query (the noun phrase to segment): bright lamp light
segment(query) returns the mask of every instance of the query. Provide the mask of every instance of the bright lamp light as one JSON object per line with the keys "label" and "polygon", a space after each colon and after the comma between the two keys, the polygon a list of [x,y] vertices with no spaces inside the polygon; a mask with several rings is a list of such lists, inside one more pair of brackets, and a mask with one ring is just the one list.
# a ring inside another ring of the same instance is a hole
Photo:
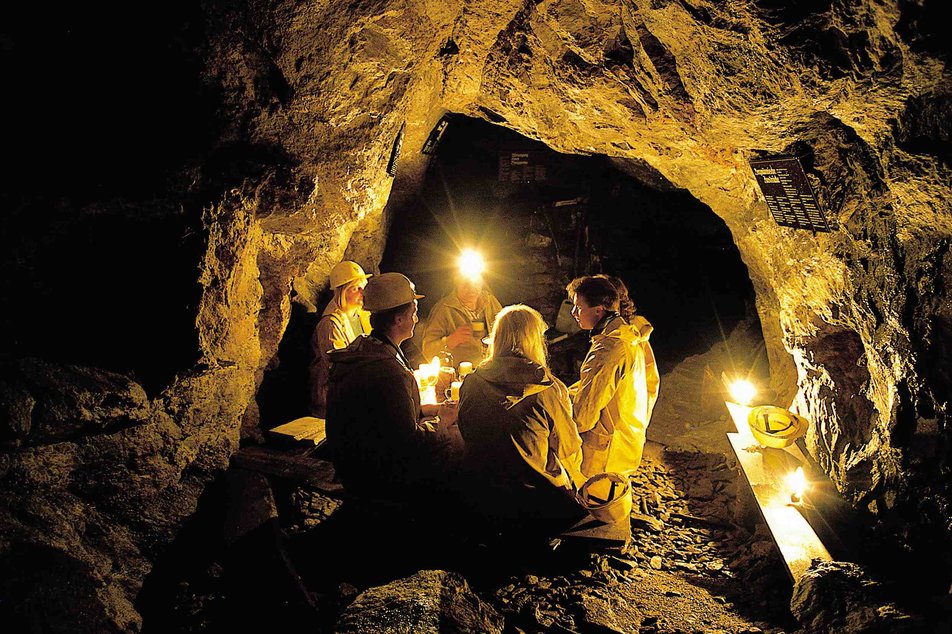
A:
{"label": "bright lamp light", "polygon": [[461,254],[457,262],[460,273],[464,276],[472,280],[480,279],[485,269],[485,264],[483,258],[479,253],[471,249],[466,249]]}
{"label": "bright lamp light", "polygon": [[749,405],[753,400],[757,393],[757,389],[749,380],[734,380],[729,386],[729,390],[732,397],[738,404],[745,405]]}

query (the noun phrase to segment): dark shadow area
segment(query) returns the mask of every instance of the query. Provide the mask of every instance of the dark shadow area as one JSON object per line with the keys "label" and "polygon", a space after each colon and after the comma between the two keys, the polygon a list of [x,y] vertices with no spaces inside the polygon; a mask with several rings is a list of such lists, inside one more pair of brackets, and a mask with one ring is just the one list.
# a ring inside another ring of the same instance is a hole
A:
{"label": "dark shadow area", "polygon": [[201,57],[205,17],[198,3],[185,3],[156,12],[137,5],[106,3],[93,6],[7,6],[0,17],[0,65],[5,87],[3,134],[7,165],[0,189],[0,265],[4,270],[0,295],[5,308],[0,325],[7,334],[1,351],[129,373],[154,395],[198,359],[195,320],[201,290],[195,279],[205,246],[200,206],[189,204],[182,168],[206,151],[220,130],[215,122],[215,97],[203,82]]}
{"label": "dark shadow area", "polygon": [[0,69],[4,78],[4,144],[8,158],[4,182],[4,204],[9,190],[28,196],[65,194],[79,205],[106,197],[132,198],[153,195],[156,186],[209,144],[219,130],[211,120],[213,100],[201,81],[205,17],[198,2],[179,3],[159,9],[114,1],[86,6],[65,4],[54,9],[43,5],[6,5],[0,17]]}
{"label": "dark shadow area", "polygon": [[149,216],[145,206],[136,206],[146,217],[114,213],[72,215],[73,209],[51,209],[35,202],[1,223],[5,229],[25,235],[18,243],[7,248],[0,261],[6,272],[0,283],[0,293],[7,308],[0,318],[0,326],[6,333],[1,352],[22,356],[37,356],[48,360],[96,367],[129,374],[155,396],[176,374],[188,368],[199,358],[195,321],[202,289],[196,281],[198,265],[205,247],[204,239],[184,216],[174,214]]}
{"label": "dark shadow area", "polygon": [[266,430],[309,414],[309,367],[313,357],[311,346],[311,337],[320,317],[320,312],[308,313],[300,304],[292,303],[291,314],[288,325],[280,343],[274,362],[266,371],[256,396],[259,411],[260,429]]}

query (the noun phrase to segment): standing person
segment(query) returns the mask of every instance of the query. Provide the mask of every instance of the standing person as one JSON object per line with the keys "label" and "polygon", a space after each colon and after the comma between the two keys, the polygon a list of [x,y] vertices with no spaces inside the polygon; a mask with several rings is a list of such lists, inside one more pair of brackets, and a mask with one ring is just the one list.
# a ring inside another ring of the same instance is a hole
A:
{"label": "standing person", "polygon": [[[629,324],[619,313],[621,293],[606,277],[586,276],[574,280],[566,287],[573,302],[573,315],[581,328],[592,332],[591,347],[581,366],[579,382],[572,386],[574,416],[583,442],[582,472],[588,476],[603,472],[633,473],[640,464],[649,420],[658,395],[660,379],[648,339],[653,329],[649,322],[641,316],[633,315]],[[627,300],[627,287],[623,295]]]}
{"label": "standing person", "polygon": [[358,315],[363,305],[363,292],[368,280],[373,274],[367,274],[357,263],[350,261],[342,261],[330,270],[329,282],[333,292],[333,296],[324,311],[311,337],[313,356],[309,369],[311,390],[310,407],[311,414],[319,418],[326,418],[327,385],[329,373],[329,351],[337,349],[343,349],[356,338],[352,321]]}
{"label": "standing person", "polygon": [[586,513],[574,498],[575,487],[584,481],[579,469],[581,460],[581,442],[573,420],[567,387],[548,370],[544,334],[546,326],[540,314],[529,306],[513,305],[502,310],[494,321],[488,358],[462,383],[457,423],[466,445],[464,464],[467,497],[480,515],[487,519],[532,526],[557,532]]}
{"label": "standing person", "polygon": [[431,310],[423,336],[422,346],[424,358],[430,359],[446,349],[452,354],[455,366],[464,360],[475,365],[482,361],[484,354],[483,340],[501,308],[499,301],[484,284],[481,278],[458,273],[454,279],[454,289],[438,301]]}
{"label": "standing person", "polygon": [[371,278],[365,290],[365,308],[371,312],[371,334],[359,337],[344,349],[332,351],[328,398],[326,432],[331,455],[337,474],[345,488],[352,493],[371,498],[387,498],[409,502],[429,500],[432,493],[453,478],[462,454],[462,442],[456,424],[456,407],[449,403],[421,406],[419,387],[400,345],[412,336],[417,320],[417,301],[420,297],[410,279],[399,273],[384,273]]}

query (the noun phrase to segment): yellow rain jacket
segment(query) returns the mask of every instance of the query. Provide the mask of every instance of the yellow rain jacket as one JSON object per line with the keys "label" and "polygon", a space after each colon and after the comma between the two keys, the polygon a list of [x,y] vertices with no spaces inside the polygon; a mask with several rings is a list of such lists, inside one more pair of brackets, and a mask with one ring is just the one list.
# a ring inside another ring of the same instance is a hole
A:
{"label": "yellow rain jacket", "polygon": [[643,317],[635,316],[631,325],[616,316],[607,323],[601,333],[593,336],[590,350],[582,363],[579,382],[572,386],[574,414],[583,445],[582,471],[587,477],[604,472],[615,472],[629,474],[637,469],[641,460],[649,420],[658,395],[660,379],[653,352],[648,340],[653,328]]}
{"label": "yellow rain jacket", "polygon": [[[428,360],[440,353],[444,346],[442,338],[450,335],[461,326],[472,324],[471,316],[461,303],[454,291],[440,299],[431,310],[423,335],[422,347],[424,358]],[[485,323],[485,331],[477,339],[476,335],[471,341],[463,343],[450,351],[453,356],[454,363],[458,365],[462,361],[469,361],[475,365],[482,361],[484,352],[481,339],[489,334],[496,316],[501,309],[500,302],[487,290],[483,290],[477,301],[476,310]]]}
{"label": "yellow rain jacket", "polygon": [[351,320],[339,307],[333,298],[328,304],[312,335],[311,342],[313,358],[309,368],[311,393],[310,404],[310,414],[319,418],[326,418],[328,380],[330,364],[328,353],[332,350],[346,348],[356,337]]}

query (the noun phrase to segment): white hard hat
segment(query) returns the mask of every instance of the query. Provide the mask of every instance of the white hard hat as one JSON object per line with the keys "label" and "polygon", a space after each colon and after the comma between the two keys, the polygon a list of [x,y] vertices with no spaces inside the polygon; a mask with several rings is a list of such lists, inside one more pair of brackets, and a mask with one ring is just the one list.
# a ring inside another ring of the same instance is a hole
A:
{"label": "white hard hat", "polygon": [[342,261],[331,269],[329,277],[329,283],[331,288],[337,288],[355,280],[371,278],[372,274],[366,274],[360,265],[351,261]]}
{"label": "white hard hat", "polygon": [[632,493],[629,479],[624,475],[612,472],[597,474],[588,479],[579,490],[577,496],[580,503],[590,515],[603,522],[611,524],[629,518],[632,508]]}
{"label": "white hard hat", "polygon": [[364,309],[371,312],[378,312],[397,307],[423,297],[415,292],[415,286],[411,280],[402,274],[394,272],[387,272],[379,275],[370,280],[364,291]]}

